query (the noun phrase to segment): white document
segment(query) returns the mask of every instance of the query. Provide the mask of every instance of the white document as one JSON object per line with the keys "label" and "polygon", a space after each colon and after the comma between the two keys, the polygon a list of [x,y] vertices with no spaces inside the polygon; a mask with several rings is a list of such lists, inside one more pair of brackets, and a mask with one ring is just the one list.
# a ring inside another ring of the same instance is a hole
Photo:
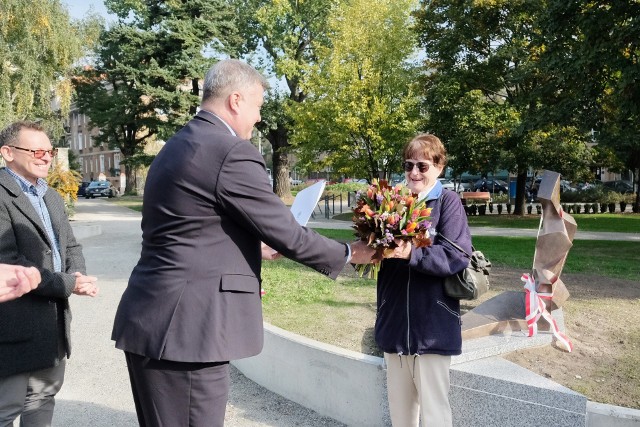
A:
{"label": "white document", "polygon": [[300,225],[305,226],[309,220],[324,190],[327,181],[322,180],[298,192],[291,207],[291,211],[297,221]]}

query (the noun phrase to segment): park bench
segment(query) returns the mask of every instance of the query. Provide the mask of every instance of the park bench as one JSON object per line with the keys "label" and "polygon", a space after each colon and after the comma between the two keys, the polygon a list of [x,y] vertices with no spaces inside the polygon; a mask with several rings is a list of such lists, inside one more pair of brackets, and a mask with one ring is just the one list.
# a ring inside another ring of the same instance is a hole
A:
{"label": "park bench", "polygon": [[485,204],[491,200],[491,192],[462,192],[461,197],[463,205],[472,204],[476,202],[481,202]]}
{"label": "park bench", "polygon": [[476,215],[476,212],[483,216],[486,212],[487,203],[491,201],[491,193],[487,192],[461,192],[460,195],[465,211],[468,215]]}

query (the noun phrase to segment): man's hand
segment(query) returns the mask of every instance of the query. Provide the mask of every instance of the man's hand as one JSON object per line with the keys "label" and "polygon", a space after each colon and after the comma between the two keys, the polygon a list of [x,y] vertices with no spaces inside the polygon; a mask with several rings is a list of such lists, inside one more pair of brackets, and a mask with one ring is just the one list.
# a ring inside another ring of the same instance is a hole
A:
{"label": "man's hand", "polygon": [[363,241],[358,241],[350,244],[351,252],[351,259],[349,262],[353,264],[368,264],[373,262],[371,258],[375,253],[375,249],[370,247]]}
{"label": "man's hand", "polygon": [[274,260],[280,258],[282,255],[268,246],[264,243],[261,242],[261,247],[262,259],[265,260]]}
{"label": "man's hand", "polygon": [[28,267],[4,264],[0,264],[0,302],[3,302],[15,299],[36,288],[41,280],[40,272],[34,267]]}
{"label": "man's hand", "polygon": [[99,293],[99,289],[96,285],[97,277],[84,275],[79,272],[74,273],[76,278],[74,290],[72,292],[77,295],[82,295],[94,297]]}
{"label": "man's hand", "polygon": [[389,254],[385,251],[385,258],[393,258],[410,259],[412,246],[410,241],[405,240],[401,239],[395,239],[395,244],[396,242],[397,247],[393,249],[393,253]]}

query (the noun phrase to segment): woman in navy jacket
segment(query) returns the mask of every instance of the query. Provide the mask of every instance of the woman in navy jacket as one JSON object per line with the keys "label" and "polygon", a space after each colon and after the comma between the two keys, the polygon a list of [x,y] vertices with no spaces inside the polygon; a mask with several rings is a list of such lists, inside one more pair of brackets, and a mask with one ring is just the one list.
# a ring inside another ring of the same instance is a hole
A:
{"label": "woman in navy jacket", "polygon": [[[421,248],[412,247],[410,242],[402,243],[394,252],[394,257],[383,259],[377,282],[377,317],[375,327],[375,341],[383,352],[387,368],[387,386],[391,418],[394,426],[417,426],[421,416],[423,426],[452,426],[452,419],[448,396],[450,383],[449,372],[451,356],[461,354],[461,325],[459,301],[444,294],[443,287],[444,278],[463,270],[468,264],[467,258],[436,235],[432,246]],[[440,140],[433,135],[421,134],[410,141],[403,151],[405,176],[408,188],[418,195],[419,200],[426,199],[427,207],[433,207],[431,215],[432,228],[471,253],[471,238],[464,209],[457,193],[444,189],[437,179],[446,165],[446,151]]]}

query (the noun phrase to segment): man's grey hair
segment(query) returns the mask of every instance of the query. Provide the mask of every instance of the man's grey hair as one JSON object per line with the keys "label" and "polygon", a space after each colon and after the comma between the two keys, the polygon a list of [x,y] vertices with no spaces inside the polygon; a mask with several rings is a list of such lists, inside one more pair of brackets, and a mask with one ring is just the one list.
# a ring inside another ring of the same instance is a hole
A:
{"label": "man's grey hair", "polygon": [[45,129],[39,124],[34,122],[26,121],[17,121],[4,128],[0,133],[0,147],[6,145],[15,145],[18,141],[18,136],[19,132],[23,129],[27,129],[41,132],[46,133]]}
{"label": "man's grey hair", "polygon": [[246,63],[235,59],[227,59],[218,62],[210,68],[205,77],[203,88],[203,102],[213,99],[227,97],[231,92],[244,89],[254,84],[260,84],[264,89],[268,89],[269,85],[265,77],[254,68]]}

